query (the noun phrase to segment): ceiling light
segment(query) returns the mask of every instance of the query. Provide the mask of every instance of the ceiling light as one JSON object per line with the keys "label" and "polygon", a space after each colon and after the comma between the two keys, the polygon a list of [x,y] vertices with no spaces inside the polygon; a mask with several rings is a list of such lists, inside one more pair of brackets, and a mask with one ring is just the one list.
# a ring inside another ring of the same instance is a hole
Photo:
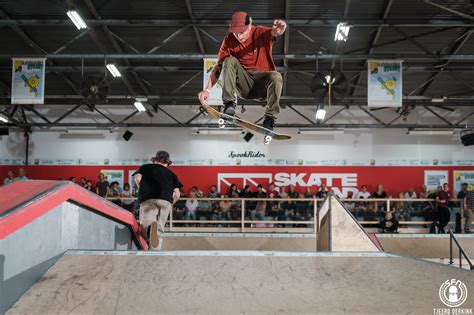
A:
{"label": "ceiling light", "polygon": [[443,96],[445,97],[433,98],[432,97],[431,102],[436,103],[441,103],[446,101],[447,99],[447,97]]}
{"label": "ceiling light", "polygon": [[348,36],[350,28],[350,26],[346,24],[348,23],[342,22],[338,24],[337,27],[335,35],[334,41],[347,41]]}
{"label": "ceiling light", "polygon": [[72,21],[78,30],[87,28],[87,26],[84,20],[79,14],[76,10],[70,10],[66,12],[68,16]]}
{"label": "ceiling light", "polygon": [[135,108],[140,112],[145,112],[146,110],[146,109],[142,102],[138,101],[135,101],[134,104]]}
{"label": "ceiling light", "polygon": [[410,130],[409,129],[408,134],[413,135],[424,135],[443,136],[441,135],[451,136],[454,134],[453,130]]}
{"label": "ceiling light", "polygon": [[317,108],[315,119],[316,117],[316,121],[320,121],[324,120],[326,114],[326,110],[324,109],[324,105],[322,105],[318,106],[318,110]]}
{"label": "ceiling light", "polygon": [[240,134],[245,133],[242,129],[238,128],[199,128],[195,133],[195,134],[202,135],[223,135],[228,134],[226,135],[233,134]]}
{"label": "ceiling light", "polygon": [[329,85],[330,81],[331,81],[331,84],[334,83],[335,79],[335,77],[332,77],[332,81],[331,78],[331,76],[330,75],[326,75],[325,77],[326,83],[328,83]]}
{"label": "ceiling light", "polygon": [[9,121],[9,119],[4,114],[0,114],[0,122],[4,123],[8,123]]}
{"label": "ceiling light", "polygon": [[109,71],[113,76],[114,77],[121,77],[121,74],[117,68],[115,64],[107,64],[106,66]]}
{"label": "ceiling light", "polygon": [[298,132],[298,134],[310,135],[333,135],[344,134],[344,130],[330,129],[300,129]]}

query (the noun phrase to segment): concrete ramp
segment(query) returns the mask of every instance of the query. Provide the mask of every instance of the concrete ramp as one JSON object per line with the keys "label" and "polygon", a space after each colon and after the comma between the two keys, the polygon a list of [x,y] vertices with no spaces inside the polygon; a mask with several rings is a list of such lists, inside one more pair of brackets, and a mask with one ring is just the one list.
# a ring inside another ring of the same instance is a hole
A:
{"label": "concrete ramp", "polygon": [[62,256],[69,249],[129,250],[147,248],[146,243],[138,234],[138,224],[131,213],[85,189],[73,183],[53,181],[18,181],[0,188],[0,315],[6,310]]}
{"label": "concrete ramp", "polygon": [[377,240],[375,235],[369,236],[364,229],[353,216],[345,207],[343,203],[331,192],[327,197],[318,211],[318,223],[317,246],[317,251],[331,251],[354,252],[378,252],[382,251],[381,247]]}
{"label": "concrete ramp", "polygon": [[433,314],[433,308],[446,308],[440,300],[438,293],[440,287],[447,279],[458,279],[464,282],[470,295],[461,308],[474,308],[474,299],[470,293],[474,291],[474,278],[471,272],[428,262],[382,253],[314,253],[268,252],[210,252],[182,251],[178,252],[71,252],[62,257],[6,314],[221,314]]}

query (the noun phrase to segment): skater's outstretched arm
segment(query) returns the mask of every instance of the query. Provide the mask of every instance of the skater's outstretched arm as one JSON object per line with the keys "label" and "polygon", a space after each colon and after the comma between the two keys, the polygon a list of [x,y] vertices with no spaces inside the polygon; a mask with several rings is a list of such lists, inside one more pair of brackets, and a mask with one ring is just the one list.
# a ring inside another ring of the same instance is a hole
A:
{"label": "skater's outstretched arm", "polygon": [[206,106],[208,102],[209,95],[212,88],[217,82],[221,72],[222,66],[221,64],[216,64],[213,68],[206,86],[205,89],[198,94],[199,101],[200,101],[202,105]]}

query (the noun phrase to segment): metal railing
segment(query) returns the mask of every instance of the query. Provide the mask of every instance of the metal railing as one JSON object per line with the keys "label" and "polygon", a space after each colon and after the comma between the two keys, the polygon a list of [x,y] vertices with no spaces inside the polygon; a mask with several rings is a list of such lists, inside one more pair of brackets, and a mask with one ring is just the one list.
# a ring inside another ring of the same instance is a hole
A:
{"label": "metal railing", "polygon": [[[215,231],[232,232],[286,232],[315,233],[317,228],[316,219],[316,212],[323,199],[317,198],[279,198],[275,199],[267,198],[181,198],[174,206],[169,218],[167,230],[172,231],[182,231],[211,232]],[[436,202],[432,199],[395,199],[340,199],[359,222],[359,223],[367,228],[378,228],[383,214],[388,209],[394,212],[401,228],[410,227],[419,227],[425,229],[432,223],[436,212]],[[111,197],[107,199],[119,204],[127,200],[135,202],[136,198],[129,198]],[[196,203],[194,211],[189,211],[186,205],[188,201]],[[459,205],[458,200],[452,200],[457,213]]]}
{"label": "metal railing", "polygon": [[458,241],[454,235],[451,229],[449,229],[450,239],[450,259],[449,264],[452,265],[454,264],[453,257],[453,242],[456,244],[459,250],[459,267],[462,268],[462,257],[464,256],[465,259],[469,265],[469,270],[474,270],[474,266],[470,259],[467,255],[461,244]]}

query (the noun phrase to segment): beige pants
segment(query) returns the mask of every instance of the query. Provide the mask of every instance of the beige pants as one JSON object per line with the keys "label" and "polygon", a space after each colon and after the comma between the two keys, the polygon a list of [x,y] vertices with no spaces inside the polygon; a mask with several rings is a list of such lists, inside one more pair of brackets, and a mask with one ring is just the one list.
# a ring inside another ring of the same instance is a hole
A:
{"label": "beige pants", "polygon": [[263,72],[251,71],[246,71],[235,57],[230,56],[223,60],[222,74],[223,88],[223,94],[222,98],[224,102],[231,101],[236,102],[236,92],[242,99],[253,99],[261,101],[266,101],[267,105],[265,115],[269,116],[275,119],[280,110],[279,103],[282,91],[283,83],[282,75],[276,71]]}
{"label": "beige pants", "polygon": [[[158,227],[157,231],[158,237],[158,247],[153,249],[159,250],[162,246],[163,239],[161,235],[164,231],[164,228],[170,212],[172,209],[172,204],[166,200],[156,199],[150,199],[145,201],[141,202],[140,207],[139,218],[139,222],[142,228],[142,234],[147,233],[148,229],[153,222],[157,222]],[[148,239],[149,235],[141,235]]]}
{"label": "beige pants", "polygon": [[464,229],[469,231],[472,223],[472,219],[473,213],[472,209],[468,208],[465,208],[464,211],[465,220],[465,224]]}

